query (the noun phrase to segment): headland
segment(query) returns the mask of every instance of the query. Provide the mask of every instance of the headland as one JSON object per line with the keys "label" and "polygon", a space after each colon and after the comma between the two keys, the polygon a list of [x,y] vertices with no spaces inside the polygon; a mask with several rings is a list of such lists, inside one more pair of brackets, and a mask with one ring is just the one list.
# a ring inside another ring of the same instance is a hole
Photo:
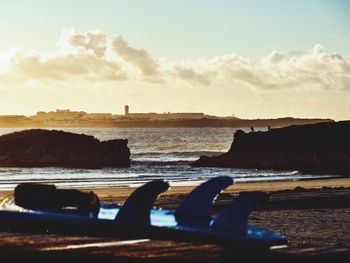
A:
{"label": "headland", "polygon": [[200,112],[162,113],[130,113],[128,105],[125,105],[124,114],[100,113],[88,113],[84,111],[72,111],[68,109],[60,109],[48,112],[40,111],[31,116],[19,115],[0,115],[0,127],[5,127],[58,128],[64,127],[79,128],[97,127],[104,128],[112,127],[121,128],[167,128],[178,127],[185,128],[208,127],[227,127],[231,128],[248,127],[269,127],[271,128],[284,127],[292,125],[298,125],[311,124],[323,122],[331,122],[335,121],[331,119],[313,118],[297,118],[289,117],[269,119],[243,119],[239,118],[234,115],[230,116],[220,116],[208,115]]}

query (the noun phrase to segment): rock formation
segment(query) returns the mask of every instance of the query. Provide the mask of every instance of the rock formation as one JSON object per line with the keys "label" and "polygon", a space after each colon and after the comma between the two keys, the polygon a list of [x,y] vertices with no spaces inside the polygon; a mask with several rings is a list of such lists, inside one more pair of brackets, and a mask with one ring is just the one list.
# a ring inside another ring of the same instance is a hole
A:
{"label": "rock formation", "polygon": [[246,133],[239,129],[235,134],[233,142],[230,149],[227,153],[214,157],[201,156],[200,159],[193,163],[193,166],[244,168],[270,169],[279,170],[295,170],[306,173],[319,174],[329,174],[350,175],[350,121],[342,121],[316,124],[291,126],[284,128],[274,129],[264,132],[256,132]]}
{"label": "rock formation", "polygon": [[79,168],[125,167],[130,167],[130,152],[127,146],[128,141],[123,139],[104,141],[100,141],[92,136],[78,134],[55,130],[31,129],[0,136],[0,167],[56,167]]}

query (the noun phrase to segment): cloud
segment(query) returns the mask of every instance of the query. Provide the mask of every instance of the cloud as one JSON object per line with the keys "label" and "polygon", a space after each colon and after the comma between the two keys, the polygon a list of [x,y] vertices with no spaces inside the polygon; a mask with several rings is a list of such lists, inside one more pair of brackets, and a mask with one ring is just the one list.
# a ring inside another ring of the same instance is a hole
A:
{"label": "cloud", "polygon": [[174,76],[183,80],[185,80],[190,82],[193,84],[199,84],[206,85],[210,85],[211,81],[211,80],[209,76],[205,74],[196,72],[195,70],[190,68],[182,67],[177,66],[177,67],[174,68],[174,72],[173,76]]}
{"label": "cloud", "polygon": [[211,82],[215,80],[217,76],[216,69],[212,69],[209,61],[205,59],[201,59],[199,60],[193,60],[173,61],[169,62],[163,61],[162,68],[163,74],[167,76],[167,78],[171,81],[186,82],[191,85],[199,85],[210,86]]}
{"label": "cloud", "polygon": [[11,57],[7,62],[7,71],[0,72],[0,81],[14,83],[19,83],[27,80],[56,81],[61,81],[68,80],[73,77],[81,77],[90,80],[124,80],[128,79],[127,73],[121,64],[117,61],[105,56],[107,48],[106,36],[102,33],[97,31],[80,34],[76,34],[72,29],[68,30],[64,30],[58,43],[58,49],[51,53],[24,51],[20,49],[16,49],[16,51],[11,53]]}
{"label": "cloud", "polygon": [[92,32],[91,31],[83,33],[79,33],[77,34],[71,29],[72,30],[67,30],[63,32],[62,36],[63,40],[71,46],[79,47],[83,47],[87,50],[92,50],[98,58],[99,57],[103,57],[107,48],[107,36],[102,32],[97,30]]}
{"label": "cloud", "polygon": [[267,56],[266,61],[272,64],[277,64],[283,61],[284,60],[284,56],[281,52],[275,51],[274,51],[269,55]]}
{"label": "cloud", "polygon": [[[316,45],[304,54],[288,58],[282,53],[274,50],[270,54],[258,61],[253,61],[235,54],[228,54],[211,59],[197,61],[192,61],[186,69],[190,74],[183,76],[180,71],[175,77],[186,79],[199,77],[198,84],[205,84],[212,83],[216,81],[235,82],[240,82],[256,90],[291,89],[320,90],[350,90],[350,59],[340,54],[327,53],[321,45]],[[200,71],[200,75],[194,73]]]}
{"label": "cloud", "polygon": [[234,53],[221,55],[217,57],[175,61],[153,58],[148,51],[131,46],[122,36],[111,38],[99,30],[77,33],[72,29],[66,29],[62,33],[55,51],[50,53],[27,51],[16,49],[7,52],[0,52],[0,82],[19,83],[30,80],[57,82],[68,81],[73,78],[78,78],[82,81],[143,81],[173,85],[214,86],[218,83],[230,83],[233,87],[237,81],[255,90],[274,90],[285,89],[308,90],[350,90],[350,59],[340,54],[327,52],[319,43],[307,51],[290,52],[285,54],[279,51],[274,51],[259,60],[254,61]]}
{"label": "cloud", "polygon": [[125,61],[130,63],[136,66],[142,71],[145,76],[154,76],[159,74],[158,69],[158,65],[157,61],[153,59],[147,51],[142,49],[140,50],[134,48],[130,46],[128,42],[123,38],[123,37],[119,36],[118,37],[114,39],[113,44],[114,51],[116,51]]}
{"label": "cloud", "polygon": [[123,71],[121,66],[115,62],[100,58],[87,52],[80,52],[78,53],[69,53],[51,56],[24,54],[18,54],[12,61],[11,73],[8,74],[19,81],[30,79],[47,80],[56,81],[61,81],[66,80],[72,77],[84,77],[91,80],[123,80],[127,79],[127,75]]}

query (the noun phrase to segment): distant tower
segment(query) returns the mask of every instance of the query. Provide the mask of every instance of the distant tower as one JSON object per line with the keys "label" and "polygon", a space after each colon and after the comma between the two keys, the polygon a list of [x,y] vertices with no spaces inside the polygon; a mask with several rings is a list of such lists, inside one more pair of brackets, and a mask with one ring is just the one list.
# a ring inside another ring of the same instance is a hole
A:
{"label": "distant tower", "polygon": [[125,105],[124,109],[125,107],[125,115],[128,115],[129,113],[129,106],[127,105]]}

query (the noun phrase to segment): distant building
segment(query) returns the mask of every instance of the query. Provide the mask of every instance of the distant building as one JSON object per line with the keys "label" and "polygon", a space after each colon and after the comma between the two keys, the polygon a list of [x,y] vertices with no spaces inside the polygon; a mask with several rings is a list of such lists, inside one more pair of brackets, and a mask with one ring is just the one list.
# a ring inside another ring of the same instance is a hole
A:
{"label": "distant building", "polygon": [[127,116],[129,120],[130,119],[138,119],[165,120],[178,120],[197,119],[201,119],[207,116],[203,113],[169,113],[171,112],[163,113],[156,113],[152,112],[146,113],[130,113],[129,110],[129,106],[125,104],[124,108],[124,112],[125,112],[124,116]]}
{"label": "distant building", "polygon": [[62,110],[58,109],[54,112],[55,111],[48,112],[38,111],[36,115],[31,117],[31,119],[38,121],[49,121],[47,120],[54,121],[62,121],[79,119],[86,115],[87,113],[83,111],[70,111],[69,109],[65,110]]}
{"label": "distant building", "polygon": [[82,117],[83,120],[100,121],[98,120],[110,120],[114,119],[113,115],[110,113],[89,113],[83,116]]}

